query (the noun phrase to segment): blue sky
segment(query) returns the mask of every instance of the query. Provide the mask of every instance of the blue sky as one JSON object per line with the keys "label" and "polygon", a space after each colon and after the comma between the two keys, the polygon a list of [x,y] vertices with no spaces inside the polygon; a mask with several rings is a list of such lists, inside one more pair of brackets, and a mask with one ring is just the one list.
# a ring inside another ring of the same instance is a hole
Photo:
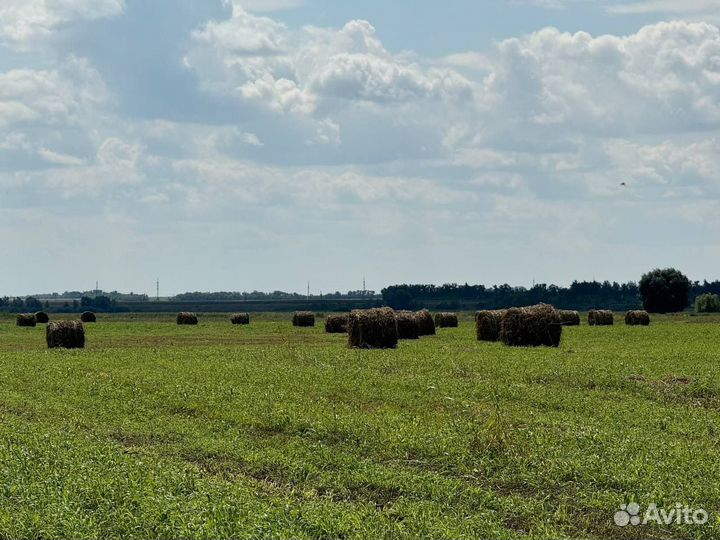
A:
{"label": "blue sky", "polygon": [[695,279],[717,279],[720,260],[720,141],[720,21],[714,0],[543,0],[348,2],[325,0],[4,0],[0,9],[0,225],[5,263],[0,266],[0,295],[94,287],[150,293],[158,276],[165,294],[191,290],[303,290],[309,279],[314,292],[357,289],[366,275],[370,289],[400,282],[567,283],[574,279],[634,280],[655,266],[678,266]]}

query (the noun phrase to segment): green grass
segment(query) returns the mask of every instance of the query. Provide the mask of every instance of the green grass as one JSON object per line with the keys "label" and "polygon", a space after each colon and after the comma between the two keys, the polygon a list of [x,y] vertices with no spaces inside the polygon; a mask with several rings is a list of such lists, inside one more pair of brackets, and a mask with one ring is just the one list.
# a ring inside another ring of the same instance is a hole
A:
{"label": "green grass", "polygon": [[[649,328],[623,326],[566,328],[560,349],[517,349],[475,341],[469,314],[458,329],[440,330],[438,336],[403,342],[395,351],[361,351],[346,349],[344,336],[324,334],[320,325],[312,329],[292,328],[287,315],[255,316],[250,327],[230,326],[225,315],[202,316],[199,327],[177,327],[170,316],[100,316],[98,324],[86,324],[87,348],[81,351],[46,350],[43,327],[17,328],[10,317],[0,318],[0,538],[580,538],[717,538],[720,534],[720,320],[716,317],[656,317]],[[705,526],[667,525],[618,528],[611,519],[621,503],[632,501],[672,508],[676,502],[706,509],[711,519]]]}

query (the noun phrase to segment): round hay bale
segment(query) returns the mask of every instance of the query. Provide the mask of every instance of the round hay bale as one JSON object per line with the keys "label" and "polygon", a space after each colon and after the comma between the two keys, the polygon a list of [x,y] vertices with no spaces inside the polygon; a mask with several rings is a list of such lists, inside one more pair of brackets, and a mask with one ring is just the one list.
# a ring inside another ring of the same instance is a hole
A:
{"label": "round hay bale", "polygon": [[395,311],[397,323],[398,339],[402,340],[409,339],[419,339],[420,335],[420,327],[418,317],[416,313],[412,311],[403,311]]}
{"label": "round hay bale", "polygon": [[561,318],[563,326],[579,326],[581,323],[580,315],[578,311],[570,310],[557,310]]}
{"label": "round hay bale", "polygon": [[293,326],[300,327],[313,327],[315,324],[315,313],[308,311],[297,311],[293,313],[293,318],[292,320]]}
{"label": "round hay bale", "polygon": [[246,325],[250,324],[250,317],[249,313],[239,313],[232,315],[230,320],[233,325]]}
{"label": "round hay bale", "polygon": [[86,323],[95,323],[96,321],[96,314],[90,311],[86,311],[81,314],[80,318],[81,322]]}
{"label": "round hay bale", "polygon": [[436,330],[434,320],[431,314],[428,309],[424,309],[416,312],[419,328],[419,335],[421,336],[436,335]]}
{"label": "round hay bale", "polygon": [[198,325],[198,318],[196,314],[191,312],[179,312],[176,317],[176,321],[177,325]]}
{"label": "round hay bale", "polygon": [[368,349],[393,349],[397,347],[398,339],[398,330],[395,312],[390,308],[373,308],[362,310],[353,310],[350,314],[348,320],[348,343],[350,347]]}
{"label": "round hay bale", "polygon": [[482,310],[475,313],[476,334],[479,341],[486,341],[493,342],[498,341],[500,334],[500,327],[501,319],[506,310]]}
{"label": "round hay bale", "polygon": [[614,324],[614,313],[610,310],[590,310],[588,313],[588,324],[591,326],[605,326]]}
{"label": "round hay bale", "polygon": [[455,328],[459,325],[458,321],[458,317],[456,313],[443,312],[435,314],[434,320],[436,328]]}
{"label": "round hay bale", "polygon": [[500,339],[505,344],[511,346],[559,346],[562,333],[562,324],[560,316],[553,306],[545,304],[539,304],[534,306],[508,309],[501,319]]}
{"label": "round hay bale", "polygon": [[335,314],[333,315],[328,315],[325,320],[325,333],[347,333],[348,323],[348,314]]}
{"label": "round hay bale", "polygon": [[625,324],[633,326],[637,325],[646,326],[650,325],[650,319],[649,315],[647,311],[639,310],[631,310],[626,313],[625,318]]}
{"label": "round hay bale", "polygon": [[46,329],[46,339],[48,348],[64,348],[69,349],[80,348],[84,348],[85,342],[85,334],[82,322],[78,321],[58,321],[49,323]]}
{"label": "round hay bale", "polygon": [[49,322],[49,316],[46,312],[42,311],[35,312],[35,316],[37,323],[45,324]]}
{"label": "round hay bale", "polygon": [[37,323],[36,319],[34,314],[25,313],[27,314],[18,314],[16,317],[16,325],[19,327],[35,327]]}

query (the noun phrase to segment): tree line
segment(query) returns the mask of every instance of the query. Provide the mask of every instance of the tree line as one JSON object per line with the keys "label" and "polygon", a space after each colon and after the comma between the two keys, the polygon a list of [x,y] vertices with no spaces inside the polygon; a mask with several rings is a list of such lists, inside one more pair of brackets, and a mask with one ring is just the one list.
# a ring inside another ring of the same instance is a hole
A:
{"label": "tree line", "polygon": [[451,283],[439,286],[424,284],[409,284],[393,285],[382,289],[383,302],[395,309],[416,309],[430,305],[438,309],[498,309],[542,303],[547,303],[561,309],[587,310],[597,308],[624,310],[644,308],[651,312],[669,312],[680,311],[692,305],[696,297],[706,294],[720,295],[720,281],[691,282],[687,277],[676,269],[654,269],[643,275],[639,283],[632,282],[622,283],[606,281],[575,281],[568,287],[543,284],[536,284],[531,287],[504,285],[487,286]]}
{"label": "tree line", "polygon": [[[694,304],[696,311],[720,311],[720,281],[691,282],[682,272],[672,268],[653,270],[643,275],[639,282],[620,283],[607,281],[575,281],[568,287],[543,284],[536,284],[529,288],[507,284],[491,286],[450,283],[438,286],[427,284],[406,284],[387,286],[378,297],[374,291],[348,291],[345,295],[339,292],[312,296],[309,301],[321,306],[323,300],[347,300],[351,302],[360,299],[371,300],[398,309],[416,309],[427,307],[434,309],[463,310],[495,309],[544,303],[551,304],[560,309],[572,309],[584,311],[595,308],[622,310],[644,308],[649,311],[658,313],[680,311]],[[86,293],[78,300],[69,298],[67,293],[49,295],[52,304],[32,296],[24,298],[0,298],[0,311],[13,312],[33,312],[45,309],[56,311],[78,312],[88,310],[104,312],[131,311],[139,305],[152,302],[146,295],[124,295],[114,292],[91,295]],[[280,291],[266,292],[186,292],[170,298],[170,302],[207,303],[211,307],[213,302],[267,301],[276,303],[306,301],[307,295]],[[283,306],[274,305],[273,310]]]}

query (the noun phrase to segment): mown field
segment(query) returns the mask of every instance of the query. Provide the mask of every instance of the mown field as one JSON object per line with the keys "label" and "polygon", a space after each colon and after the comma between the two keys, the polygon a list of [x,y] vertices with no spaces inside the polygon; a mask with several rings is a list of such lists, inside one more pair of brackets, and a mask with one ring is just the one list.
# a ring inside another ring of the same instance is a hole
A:
{"label": "mown field", "polygon": [[[10,316],[0,318],[0,538],[719,538],[720,529],[720,320],[712,317],[654,317],[651,327],[566,327],[560,349],[515,349],[476,341],[469,313],[457,329],[440,330],[437,336],[402,342],[396,351],[361,351],[347,349],[344,336],[324,334],[321,324],[311,329],[292,328],[287,314],[256,316],[248,327],[230,326],[226,316],[202,316],[199,327],[176,327],[173,315],[100,316],[98,324],[87,324],[87,349],[79,351],[46,350],[43,328],[16,328]],[[619,528],[612,519],[620,504],[632,501],[671,508],[677,503],[707,510],[711,520],[704,526],[668,525]]]}

